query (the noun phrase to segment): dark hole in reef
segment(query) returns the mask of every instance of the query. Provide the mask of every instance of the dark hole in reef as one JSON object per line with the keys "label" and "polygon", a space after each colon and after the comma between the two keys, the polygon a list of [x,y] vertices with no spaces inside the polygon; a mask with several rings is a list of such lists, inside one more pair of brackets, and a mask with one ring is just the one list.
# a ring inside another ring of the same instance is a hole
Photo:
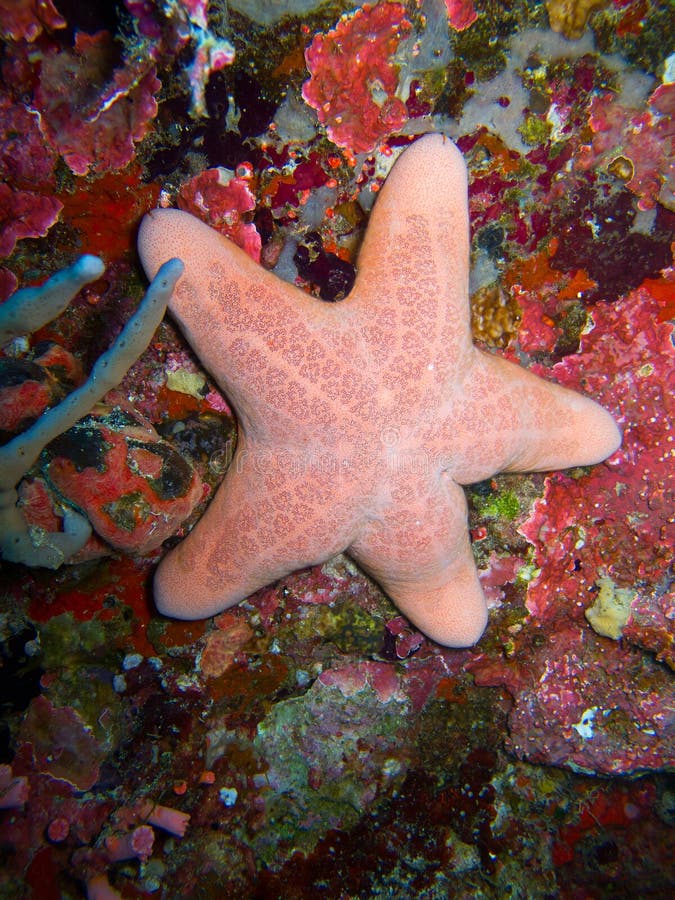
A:
{"label": "dark hole in reef", "polygon": [[192,481],[193,471],[187,461],[169,445],[144,441],[128,438],[127,445],[131,450],[140,449],[153,454],[161,460],[161,469],[159,477],[149,480],[158,497],[162,500],[171,500],[185,495]]}
{"label": "dark hole in reef", "polygon": [[612,840],[607,840],[596,846],[595,855],[597,862],[601,865],[605,865],[616,861],[619,855],[619,851],[616,843]]}
{"label": "dark hole in reef", "polygon": [[25,648],[37,638],[37,630],[31,625],[27,625],[0,644],[0,657],[2,672],[0,680],[0,763],[10,763],[13,757],[11,749],[11,738],[8,717],[11,713],[21,712],[27,708],[31,700],[40,694],[40,681],[44,672],[39,663],[39,655],[30,656]]}
{"label": "dark hole in reef", "polygon": [[497,224],[492,224],[482,229],[477,236],[477,240],[478,246],[482,249],[491,257],[498,256],[498,252],[504,240],[505,235],[503,227]]}
{"label": "dark hole in reef", "polygon": [[320,235],[315,232],[309,232],[305,237],[303,243],[299,245],[293,258],[300,275],[317,286],[321,299],[331,302],[343,299],[349,294],[355,279],[355,271],[353,266],[336,255],[323,249]]}
{"label": "dark hole in reef", "polygon": [[558,246],[551,260],[551,267],[564,272],[573,272],[583,268],[599,286],[585,293],[585,301],[612,300],[640,285],[645,278],[656,277],[661,270],[670,264],[672,234],[675,229],[675,214],[657,204],[653,221],[648,233],[632,230],[636,216],[635,199],[627,189],[619,189],[600,197],[591,186],[581,185],[566,197],[564,208],[555,211],[551,221],[558,238]]}
{"label": "dark hole in reef", "polygon": [[29,380],[40,382],[44,382],[46,378],[44,370],[39,366],[31,361],[18,359],[5,358],[0,360],[0,388],[16,387]]}
{"label": "dark hole in reef", "polygon": [[105,441],[99,429],[92,424],[87,424],[86,417],[72,428],[55,438],[48,446],[45,451],[51,459],[62,457],[69,460],[79,473],[87,468],[94,468],[100,472],[106,471],[105,457],[111,445]]}
{"label": "dark hole in reef", "polygon": [[[206,155],[211,166],[223,166],[234,169],[238,163],[250,158],[251,150],[243,144],[247,138],[262,133],[273,119],[279,101],[267,95],[260,84],[249,74],[236,69],[225,69],[212,74],[205,89],[205,101],[209,118],[201,135],[201,149]],[[236,105],[237,122],[236,130],[227,130],[227,116],[232,102]]]}
{"label": "dark hole in reef", "polygon": [[104,29],[114,35],[119,32],[122,12],[126,12],[123,3],[112,0],[99,0],[95,3],[84,3],[80,0],[54,0],[54,5],[58,11],[67,23],[66,28],[57,32],[67,38],[72,45],[75,32],[80,31],[92,34]]}

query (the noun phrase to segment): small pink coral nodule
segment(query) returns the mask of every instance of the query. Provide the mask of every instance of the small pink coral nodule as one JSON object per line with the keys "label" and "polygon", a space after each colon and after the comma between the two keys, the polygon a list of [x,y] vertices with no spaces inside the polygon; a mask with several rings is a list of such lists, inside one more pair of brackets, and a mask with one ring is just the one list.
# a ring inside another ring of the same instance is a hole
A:
{"label": "small pink coral nodule", "polygon": [[178,207],[196,216],[229,238],[240,247],[256,262],[260,262],[261,246],[261,238],[254,224],[246,221],[247,214],[252,214],[256,206],[256,199],[250,188],[248,179],[229,173],[227,169],[216,167],[204,171],[187,182],[181,187],[178,197]]}
{"label": "small pink coral nodule", "polygon": [[47,838],[53,843],[59,843],[65,840],[68,836],[70,832],[70,824],[67,818],[61,816],[53,819],[49,824],[47,828]]}
{"label": "small pink coral nodule", "polygon": [[149,825],[142,825],[129,832],[110,836],[105,839],[105,846],[110,862],[116,862],[128,859],[137,858],[145,862],[152,854],[154,842],[154,831]]}
{"label": "small pink coral nodule", "polygon": [[457,31],[464,31],[477,20],[477,14],[475,10],[473,0],[445,0],[448,14],[448,19],[452,27]]}

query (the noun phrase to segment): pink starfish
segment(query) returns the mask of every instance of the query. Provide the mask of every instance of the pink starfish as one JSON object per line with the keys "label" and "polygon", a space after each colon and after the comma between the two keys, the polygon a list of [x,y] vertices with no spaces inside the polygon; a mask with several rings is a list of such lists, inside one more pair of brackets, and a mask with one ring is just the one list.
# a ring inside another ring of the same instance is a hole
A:
{"label": "pink starfish", "polygon": [[238,446],[230,470],[207,511],[190,535],[161,561],[154,583],[158,610],[185,619],[211,616],[294,570],[323,562],[343,550],[379,583],[404,614],[430,638],[450,646],[469,646],[482,635],[488,613],[471,552],[463,487],[501,472],[547,470],[597,463],[618,449],[621,436],[611,416],[592,400],[542,380],[514,364],[476,349],[471,340],[468,293],[469,243],[466,170],[461,154],[450,141],[438,135],[421,138],[400,156],[378,198],[359,257],[357,281],[347,300],[332,305],[315,299],[255,264],[242,250],[191,215],[175,210],[155,210],[142,221],[139,250],[149,278],[169,258],[179,256],[186,266],[169,307],[192,346],[234,406],[239,420]]}

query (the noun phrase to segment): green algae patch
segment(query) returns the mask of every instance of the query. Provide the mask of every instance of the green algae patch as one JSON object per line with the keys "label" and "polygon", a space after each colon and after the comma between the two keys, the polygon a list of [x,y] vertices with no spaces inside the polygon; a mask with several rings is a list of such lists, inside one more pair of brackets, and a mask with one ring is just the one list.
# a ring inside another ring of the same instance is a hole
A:
{"label": "green algae patch", "polygon": [[550,123],[536,115],[528,115],[523,123],[517,130],[521,135],[525,143],[531,146],[537,146],[544,143],[548,140],[552,130],[552,127]]}
{"label": "green algae patch", "polygon": [[497,494],[485,496],[474,493],[473,498],[479,513],[484,517],[494,519],[505,519],[512,522],[520,513],[521,509],[519,499],[513,491],[509,490],[505,490]]}
{"label": "green algae patch", "polygon": [[88,659],[92,655],[105,656],[109,649],[108,623],[102,621],[97,617],[84,621],[78,621],[72,613],[63,613],[39,625],[40,646],[43,656],[43,664],[46,669],[63,668],[77,665],[79,660]]}
{"label": "green algae patch", "polygon": [[366,655],[380,651],[382,644],[383,624],[381,620],[373,616],[364,609],[346,598],[331,605],[319,605],[311,607],[293,629],[297,638],[306,639],[319,637],[332,643],[343,653]]}

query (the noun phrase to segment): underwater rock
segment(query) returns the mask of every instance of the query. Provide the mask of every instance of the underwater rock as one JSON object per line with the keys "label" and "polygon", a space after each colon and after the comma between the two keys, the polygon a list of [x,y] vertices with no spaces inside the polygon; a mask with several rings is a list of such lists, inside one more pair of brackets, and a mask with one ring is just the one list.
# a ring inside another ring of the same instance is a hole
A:
{"label": "underwater rock", "polygon": [[[113,406],[100,404],[68,430],[53,440],[43,455],[40,467],[43,476],[56,492],[83,513],[93,526],[95,533],[114,549],[129,553],[144,554],[158,547],[177,530],[203,496],[203,487],[196,470],[166,441],[161,439],[149,422],[125,402]],[[30,523],[30,508],[23,511]]]}
{"label": "underwater rock", "polygon": [[408,713],[411,704],[400,687],[393,666],[381,663],[357,663],[344,669],[325,671],[302,697],[277,703],[258,727],[254,747],[266,764],[265,787],[261,793],[266,813],[264,821],[254,838],[257,853],[275,870],[296,849],[310,852],[330,829],[351,827],[405,776],[410,757]]}

